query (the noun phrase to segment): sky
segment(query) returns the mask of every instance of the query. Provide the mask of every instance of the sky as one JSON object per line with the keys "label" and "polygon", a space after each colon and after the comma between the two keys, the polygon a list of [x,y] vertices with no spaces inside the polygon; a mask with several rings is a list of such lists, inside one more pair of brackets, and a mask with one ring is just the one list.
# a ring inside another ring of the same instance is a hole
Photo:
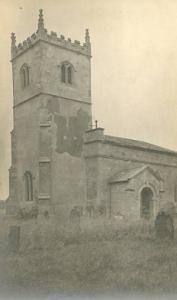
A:
{"label": "sky", "polygon": [[38,11],[41,7],[44,11],[45,26],[49,31],[56,31],[58,35],[62,34],[75,40],[84,41],[85,28],[89,28],[92,46],[92,86],[93,118],[98,120],[100,126],[104,128],[106,134],[141,140],[156,144],[170,149],[177,150],[177,0],[171,0],[37,0],[0,0],[0,118],[1,122],[0,129],[0,199],[6,199],[8,195],[8,172],[11,162],[10,132],[13,127],[13,119],[12,110],[13,102],[12,79],[10,57],[10,33],[15,31],[18,44],[37,30]]}

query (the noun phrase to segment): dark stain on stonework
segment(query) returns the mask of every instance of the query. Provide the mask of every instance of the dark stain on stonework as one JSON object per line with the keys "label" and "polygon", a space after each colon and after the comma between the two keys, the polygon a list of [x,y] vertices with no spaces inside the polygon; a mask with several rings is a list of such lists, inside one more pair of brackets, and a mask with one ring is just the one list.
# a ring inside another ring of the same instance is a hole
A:
{"label": "dark stain on stonework", "polygon": [[59,115],[55,115],[54,120],[57,126],[57,145],[56,150],[58,153],[62,153],[67,152],[74,156],[80,156],[82,151],[83,140],[83,136],[88,127],[88,122],[89,124],[90,119],[89,115],[81,109],[79,109],[76,116],[70,117],[69,119],[68,126],[65,118],[64,117]]}
{"label": "dark stain on stonework", "polygon": [[60,113],[60,107],[59,102],[53,99],[49,99],[51,100],[48,100],[47,105],[48,112],[53,114],[56,113]]}
{"label": "dark stain on stonework", "polygon": [[68,147],[67,142],[68,144],[67,137],[67,125],[66,118],[63,118],[65,117],[59,115],[55,115],[54,118],[54,122],[56,123],[57,129],[57,141],[56,150],[59,154],[60,153],[66,152],[66,150]]}

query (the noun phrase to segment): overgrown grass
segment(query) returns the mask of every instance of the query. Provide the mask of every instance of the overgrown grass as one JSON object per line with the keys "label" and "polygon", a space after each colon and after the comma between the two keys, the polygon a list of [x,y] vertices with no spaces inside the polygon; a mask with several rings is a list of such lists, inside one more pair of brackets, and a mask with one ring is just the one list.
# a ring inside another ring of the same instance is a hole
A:
{"label": "overgrown grass", "polygon": [[5,286],[11,291],[19,289],[25,291],[58,292],[77,291],[88,292],[120,291],[157,292],[173,292],[177,290],[177,240],[171,241],[157,241],[151,232],[146,233],[130,230],[101,234],[83,234],[71,235],[66,238],[59,238],[55,240],[55,247],[54,243],[43,248],[29,248],[23,249],[16,254],[4,253],[0,255],[0,266],[1,286]]}

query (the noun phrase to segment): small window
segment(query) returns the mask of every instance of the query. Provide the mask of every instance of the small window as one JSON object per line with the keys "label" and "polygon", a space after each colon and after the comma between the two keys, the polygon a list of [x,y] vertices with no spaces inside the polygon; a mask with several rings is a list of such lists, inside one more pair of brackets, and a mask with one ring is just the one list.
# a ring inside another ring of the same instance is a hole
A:
{"label": "small window", "polygon": [[21,84],[22,88],[24,88],[28,86],[29,84],[30,79],[29,76],[29,67],[25,64],[21,67],[20,71],[21,79]]}
{"label": "small window", "polygon": [[26,171],[24,175],[25,181],[25,199],[27,202],[32,201],[33,201],[33,181],[32,174],[28,171]]}
{"label": "small window", "polygon": [[62,62],[61,71],[61,81],[64,83],[68,84],[72,84],[73,82],[73,69],[72,65],[68,62],[64,62],[63,64]]}

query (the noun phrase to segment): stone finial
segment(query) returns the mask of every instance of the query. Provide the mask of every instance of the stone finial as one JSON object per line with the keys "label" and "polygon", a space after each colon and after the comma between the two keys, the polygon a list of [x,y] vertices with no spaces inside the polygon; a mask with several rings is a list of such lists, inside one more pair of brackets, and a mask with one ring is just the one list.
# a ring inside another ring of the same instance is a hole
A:
{"label": "stone finial", "polygon": [[43,10],[41,8],[39,11],[38,27],[37,33],[36,31],[38,37],[42,38],[46,37],[47,31],[44,26]]}
{"label": "stone finial", "polygon": [[43,10],[41,8],[39,11],[38,27],[38,31],[46,29],[44,27]]}
{"label": "stone finial", "polygon": [[90,38],[89,31],[90,30],[86,29],[85,34],[85,41],[86,45],[89,45],[90,43]]}
{"label": "stone finial", "polygon": [[14,56],[16,49],[16,38],[15,33],[12,32],[11,35],[11,52],[12,58]]}

